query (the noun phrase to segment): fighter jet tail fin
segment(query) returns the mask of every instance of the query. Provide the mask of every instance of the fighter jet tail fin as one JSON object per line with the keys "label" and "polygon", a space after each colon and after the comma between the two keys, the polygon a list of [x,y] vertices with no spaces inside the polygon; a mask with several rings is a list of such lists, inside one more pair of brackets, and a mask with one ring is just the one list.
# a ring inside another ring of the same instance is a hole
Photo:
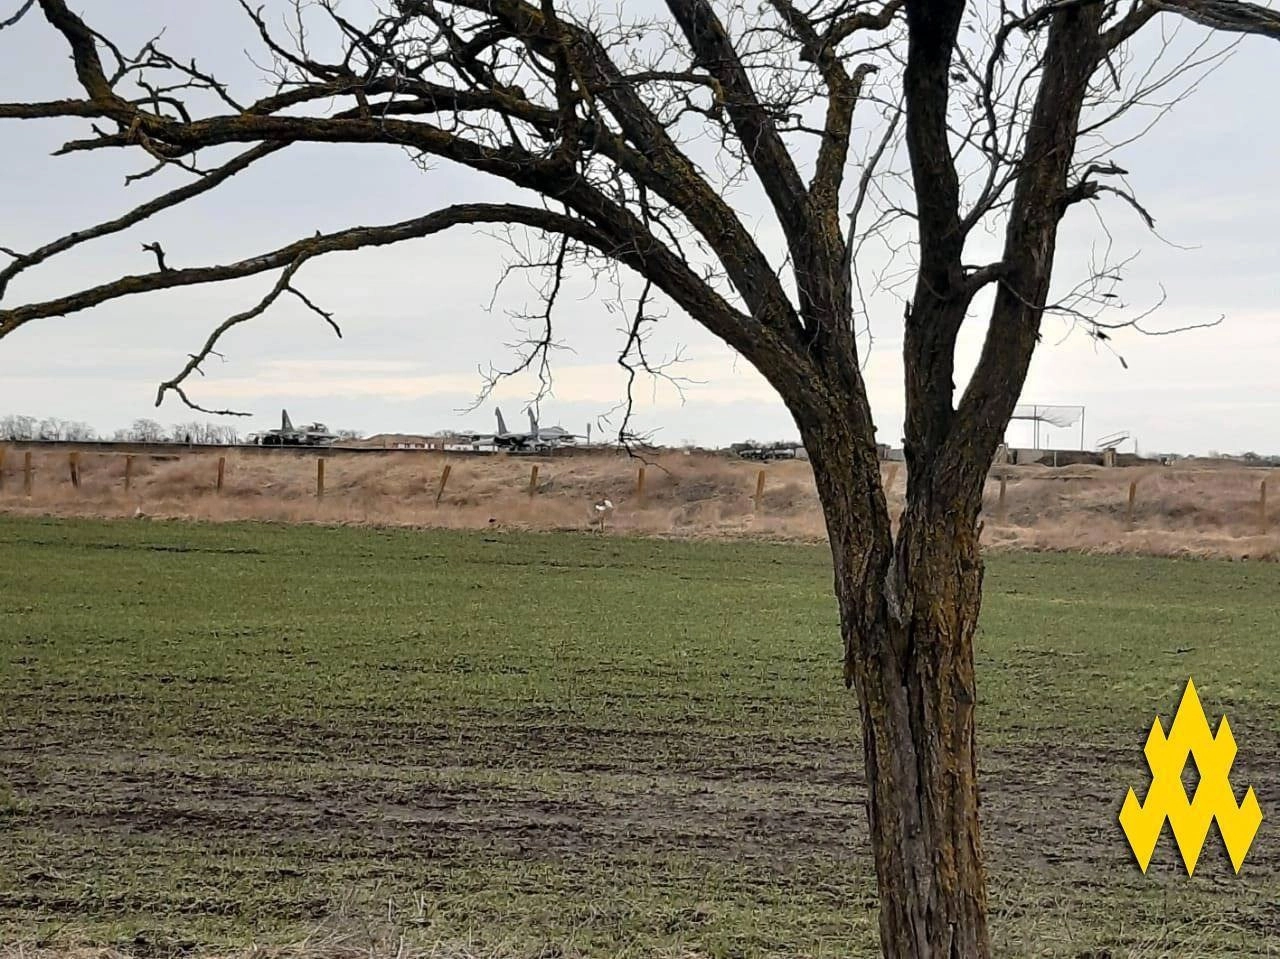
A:
{"label": "fighter jet tail fin", "polygon": [[290,418],[286,410],[282,410],[281,429],[285,431],[293,430],[293,427]]}
{"label": "fighter jet tail fin", "polygon": [[495,409],[498,427],[498,435],[506,435],[508,432],[503,416],[500,409]]}

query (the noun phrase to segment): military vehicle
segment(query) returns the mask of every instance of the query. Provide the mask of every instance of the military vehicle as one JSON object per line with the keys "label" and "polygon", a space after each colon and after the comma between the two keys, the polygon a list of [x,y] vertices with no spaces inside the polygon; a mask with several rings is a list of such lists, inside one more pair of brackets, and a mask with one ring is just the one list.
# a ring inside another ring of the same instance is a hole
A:
{"label": "military vehicle", "polygon": [[760,444],[749,442],[731,445],[731,450],[742,459],[765,462],[776,460],[789,459],[807,460],[808,456],[803,444],[796,442],[779,442],[768,444]]}

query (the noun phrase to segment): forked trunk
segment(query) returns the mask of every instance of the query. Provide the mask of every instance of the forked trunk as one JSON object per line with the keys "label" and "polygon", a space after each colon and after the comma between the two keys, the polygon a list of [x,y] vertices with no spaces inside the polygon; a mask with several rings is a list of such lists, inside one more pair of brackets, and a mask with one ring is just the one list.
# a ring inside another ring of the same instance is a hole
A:
{"label": "forked trunk", "polygon": [[[870,831],[879,890],[882,952],[889,959],[986,959],[990,953],[986,916],[986,887],[979,827],[974,711],[976,699],[973,642],[980,605],[982,577],[975,509],[929,496],[927,485],[913,479],[910,500],[895,542],[877,476],[856,448],[814,454],[810,451],[831,537],[846,658],[846,680],[857,692],[862,720]],[[830,432],[825,442],[842,445]]]}

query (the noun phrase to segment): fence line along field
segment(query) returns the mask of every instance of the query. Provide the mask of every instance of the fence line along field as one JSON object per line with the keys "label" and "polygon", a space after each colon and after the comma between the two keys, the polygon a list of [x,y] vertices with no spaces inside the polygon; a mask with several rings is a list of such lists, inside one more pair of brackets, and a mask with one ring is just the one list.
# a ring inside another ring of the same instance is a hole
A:
{"label": "fence line along field", "polygon": [[[0,940],[26,959],[41,945],[63,959],[82,946],[111,947],[136,958],[281,955],[245,950],[304,942],[300,959],[374,958],[867,959],[878,955],[875,881],[867,833],[857,700],[844,689],[826,546],[574,535],[81,520],[0,516]],[[1274,565],[1011,553],[991,556],[977,649],[984,844],[989,854],[992,921],[999,957],[1228,959],[1272,955],[1280,932],[1280,679],[1265,641],[1280,628],[1280,586]],[[1213,719],[1226,711],[1240,751],[1230,773],[1237,793],[1254,788],[1265,819],[1239,876],[1214,835],[1189,880],[1167,830],[1147,876],[1140,871],[1115,818],[1129,787],[1148,788],[1142,750],[1155,710],[1169,716],[1191,674]]]}
{"label": "fence line along field", "polygon": [[[559,457],[453,457],[440,453],[325,453],[314,456],[231,452],[184,452],[159,455],[10,449],[0,453],[0,512],[110,518],[123,516],[453,528],[503,527],[543,531],[591,529],[600,522],[594,504],[609,500],[608,528],[624,533],[667,536],[752,536],[784,540],[821,541],[826,532],[808,464],[798,461],[759,464],[706,454],[663,453],[641,460],[608,453]],[[1280,558],[1280,528],[1273,529],[1267,510],[1267,470],[1191,462],[1185,465],[1118,468],[1013,466],[994,468],[987,486],[984,540],[990,547],[1266,560]],[[893,512],[902,508],[907,473],[900,463],[883,466]]]}

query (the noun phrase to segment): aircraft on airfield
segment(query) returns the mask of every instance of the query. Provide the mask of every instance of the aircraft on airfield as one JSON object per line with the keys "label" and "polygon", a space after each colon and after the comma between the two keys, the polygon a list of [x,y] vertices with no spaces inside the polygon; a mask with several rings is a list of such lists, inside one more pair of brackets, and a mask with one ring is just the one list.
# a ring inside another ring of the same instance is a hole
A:
{"label": "aircraft on airfield", "polygon": [[294,427],[286,410],[282,410],[280,429],[271,429],[250,437],[248,441],[256,445],[273,446],[330,446],[338,437],[330,431],[326,425],[318,422],[300,428]]}
{"label": "aircraft on airfield", "polygon": [[496,449],[511,452],[548,452],[559,447],[576,444],[578,437],[559,426],[543,427],[539,425],[534,410],[530,406],[526,411],[529,417],[530,429],[526,432],[509,430],[500,409],[495,409],[498,430],[492,434],[472,434],[467,437],[474,443],[482,446],[491,445]]}

